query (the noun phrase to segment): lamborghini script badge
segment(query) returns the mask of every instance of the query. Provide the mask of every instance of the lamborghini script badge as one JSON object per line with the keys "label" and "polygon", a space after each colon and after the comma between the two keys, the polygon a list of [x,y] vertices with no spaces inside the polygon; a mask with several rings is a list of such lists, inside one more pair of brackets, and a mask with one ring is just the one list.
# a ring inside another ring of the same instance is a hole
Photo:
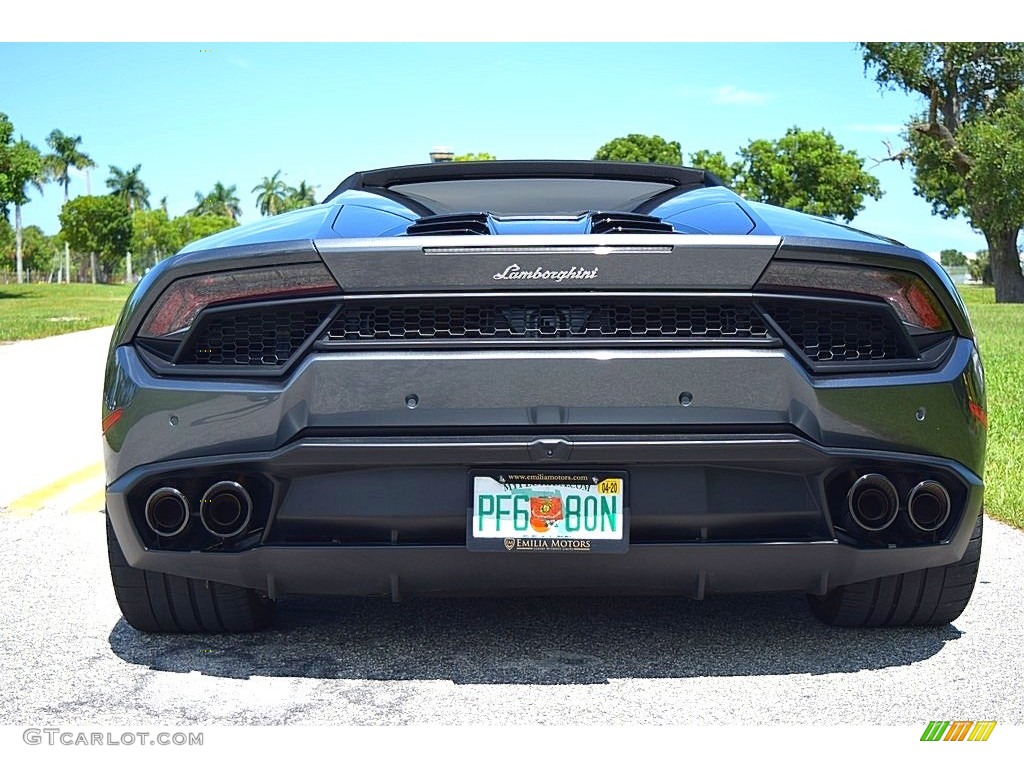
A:
{"label": "lamborghini script badge", "polygon": [[498,280],[552,280],[559,283],[565,280],[587,280],[595,278],[598,272],[598,267],[588,269],[580,267],[573,267],[567,270],[550,270],[538,267],[531,270],[522,268],[517,264],[510,264],[503,272],[493,275],[493,279]]}

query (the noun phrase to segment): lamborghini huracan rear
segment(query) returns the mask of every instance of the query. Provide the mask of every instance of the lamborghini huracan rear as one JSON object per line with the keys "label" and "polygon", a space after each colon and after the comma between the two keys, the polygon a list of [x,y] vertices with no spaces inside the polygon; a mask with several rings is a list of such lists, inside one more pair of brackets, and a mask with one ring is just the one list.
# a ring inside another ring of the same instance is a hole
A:
{"label": "lamborghini huracan rear", "polygon": [[826,220],[745,201],[704,171],[676,167],[576,161],[515,161],[408,166],[354,174],[320,205],[200,240],[152,270],[133,293],[116,328],[107,369],[103,406],[111,567],[117,599],[129,624],[146,631],[243,631],[267,624],[277,596],[307,593],[391,596],[442,594],[711,594],[758,591],[803,591],[819,619],[841,625],[939,624],[955,620],[970,599],[980,554],[986,413],[981,365],[967,314],[945,272],[921,252]]}

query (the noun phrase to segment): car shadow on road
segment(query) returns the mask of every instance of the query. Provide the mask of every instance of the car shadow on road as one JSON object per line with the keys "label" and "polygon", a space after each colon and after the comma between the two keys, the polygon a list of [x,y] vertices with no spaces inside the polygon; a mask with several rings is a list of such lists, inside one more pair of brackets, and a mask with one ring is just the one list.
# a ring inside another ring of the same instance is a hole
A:
{"label": "car shadow on road", "polygon": [[109,637],[110,647],[123,661],[157,670],[244,679],[254,676],[373,680],[449,680],[457,684],[602,684],[616,678],[681,678],[711,676],[821,674],[903,666],[929,658],[962,634],[953,626],[905,629],[850,630],[825,627],[809,616],[803,596],[754,595],[716,598],[701,602],[680,598],[583,598],[425,599],[394,604],[381,600],[338,598],[292,598],[280,601],[274,629],[251,635],[146,635],[118,620]]}

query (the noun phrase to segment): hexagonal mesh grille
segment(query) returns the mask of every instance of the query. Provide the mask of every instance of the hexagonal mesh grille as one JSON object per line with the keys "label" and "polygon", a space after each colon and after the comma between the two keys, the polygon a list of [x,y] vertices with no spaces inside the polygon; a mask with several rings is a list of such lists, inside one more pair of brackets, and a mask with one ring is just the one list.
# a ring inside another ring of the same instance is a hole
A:
{"label": "hexagonal mesh grille", "polygon": [[901,331],[895,319],[887,308],[803,302],[772,302],[764,305],[766,310],[779,326],[802,350],[810,360],[821,363],[832,362],[884,360],[910,357]]}
{"label": "hexagonal mesh grille", "polygon": [[496,302],[467,300],[453,301],[367,303],[347,302],[329,328],[328,339],[332,341],[499,340],[537,340],[571,338],[669,338],[744,339],[769,338],[768,329],[754,307],[737,304],[668,303],[664,301],[642,303],[575,300],[541,300]]}
{"label": "hexagonal mesh grille", "polygon": [[200,325],[192,335],[189,346],[177,363],[199,365],[276,366],[286,363],[296,351],[317,329],[326,318],[330,310],[329,306],[306,307],[279,307],[215,313],[200,319]]}

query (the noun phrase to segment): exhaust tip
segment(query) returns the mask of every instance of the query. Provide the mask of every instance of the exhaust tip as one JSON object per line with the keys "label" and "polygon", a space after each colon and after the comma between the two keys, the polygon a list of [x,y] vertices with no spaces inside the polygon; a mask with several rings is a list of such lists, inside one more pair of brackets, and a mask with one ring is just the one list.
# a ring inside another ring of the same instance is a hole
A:
{"label": "exhaust tip", "polygon": [[189,504],[187,498],[178,489],[171,487],[161,487],[152,493],[147,500],[145,508],[145,520],[149,528],[157,535],[163,537],[173,537],[182,532],[188,524],[189,514]]}
{"label": "exhaust tip", "polygon": [[951,505],[949,494],[943,485],[933,480],[926,480],[915,486],[910,492],[907,503],[908,516],[913,525],[923,532],[933,532],[942,527],[949,517]]}
{"label": "exhaust tip", "polygon": [[251,518],[252,508],[251,498],[242,485],[232,481],[221,481],[211,486],[204,494],[200,504],[200,518],[203,525],[210,533],[221,538],[230,538],[244,531],[247,527]]}
{"label": "exhaust tip", "polygon": [[896,518],[898,510],[898,494],[892,482],[883,475],[874,473],[861,476],[852,485],[847,496],[847,504],[850,515],[856,524],[866,531],[877,532],[888,528]]}

